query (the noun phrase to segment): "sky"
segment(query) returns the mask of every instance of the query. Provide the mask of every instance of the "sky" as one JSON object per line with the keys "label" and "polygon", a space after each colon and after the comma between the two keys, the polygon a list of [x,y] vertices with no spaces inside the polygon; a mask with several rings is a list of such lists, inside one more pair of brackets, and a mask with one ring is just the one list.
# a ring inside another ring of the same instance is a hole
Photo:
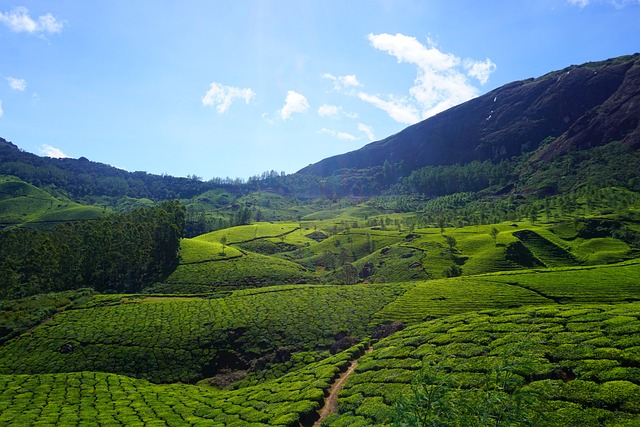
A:
{"label": "sky", "polygon": [[247,178],[272,170],[289,174],[329,156],[351,151],[396,133],[410,125],[513,81],[535,77],[572,65],[640,52],[640,0],[366,0],[286,0],[84,1],[72,0],[0,1],[0,136],[29,152],[50,157],[83,157],[127,170],[201,178]]}

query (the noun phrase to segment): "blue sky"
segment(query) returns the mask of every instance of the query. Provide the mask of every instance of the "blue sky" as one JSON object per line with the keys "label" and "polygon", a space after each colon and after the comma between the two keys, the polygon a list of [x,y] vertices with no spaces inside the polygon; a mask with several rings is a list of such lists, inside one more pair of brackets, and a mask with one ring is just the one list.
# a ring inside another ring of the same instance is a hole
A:
{"label": "blue sky", "polygon": [[291,1],[287,0],[201,1],[94,1],[62,0],[17,2],[0,0],[0,136],[31,152],[42,155],[84,157],[131,171],[141,170],[180,176],[247,178],[267,170],[291,173],[331,155],[347,152],[400,131],[411,124],[512,81],[535,77],[566,66],[640,52],[640,0],[502,0],[483,2],[474,0],[420,1],[407,0]]}

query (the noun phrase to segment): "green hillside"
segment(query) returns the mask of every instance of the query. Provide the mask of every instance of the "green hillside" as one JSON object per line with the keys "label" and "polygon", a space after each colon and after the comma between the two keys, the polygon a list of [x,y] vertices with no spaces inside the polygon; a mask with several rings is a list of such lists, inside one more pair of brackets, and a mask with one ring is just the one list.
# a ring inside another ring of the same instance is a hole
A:
{"label": "green hillside", "polygon": [[57,224],[80,219],[93,219],[105,214],[104,209],[94,206],[88,206],[79,204],[66,199],[60,199],[41,189],[14,177],[0,175],[0,227],[27,226],[42,228],[50,228]]}
{"label": "green hillside", "polygon": [[[166,277],[134,294],[99,294],[90,289],[35,295],[0,303],[0,425],[167,425],[310,426],[320,418],[323,426],[420,425],[416,420],[428,405],[435,425],[486,425],[481,418],[500,419],[508,425],[633,425],[640,420],[639,332],[640,270],[640,217],[635,199],[615,213],[604,206],[588,210],[550,202],[548,211],[534,215],[521,209],[511,220],[499,221],[500,213],[485,211],[496,220],[477,223],[461,210],[459,219],[440,216],[438,208],[459,199],[447,196],[400,210],[400,198],[310,203],[316,211],[288,221],[252,222],[180,239],[177,263]],[[100,223],[114,228],[104,247],[113,253],[135,250],[139,237],[165,234],[164,228],[146,228],[134,221],[152,212],[167,221],[162,209],[134,211]],[[16,198],[58,200],[46,192],[23,182],[7,180],[8,205],[17,212]],[[29,218],[54,218],[57,212],[42,204]],[[53,234],[63,256],[65,237],[59,230]],[[24,264],[12,258],[13,273],[20,275]],[[329,394],[337,398],[337,406],[325,409]],[[89,237],[96,239],[107,230],[98,227]],[[166,222],[174,238],[179,234],[175,224]],[[66,212],[83,209],[81,205],[69,205]],[[330,391],[341,377],[342,390]],[[118,280],[107,265],[108,280]],[[91,259],[99,259],[102,253],[93,251]],[[524,207],[537,210],[536,201]]]}
{"label": "green hillside", "polygon": [[126,296],[97,296],[88,303],[71,307],[33,331],[0,347],[0,374],[26,373],[30,374],[87,371],[111,372],[150,380],[157,383],[196,382],[223,369],[247,370],[253,360],[283,348],[289,351],[328,351],[342,333],[363,340],[373,329],[372,319],[375,313],[411,286],[394,284],[375,286],[299,286],[273,287],[257,290],[238,291],[224,298],[193,298]]}

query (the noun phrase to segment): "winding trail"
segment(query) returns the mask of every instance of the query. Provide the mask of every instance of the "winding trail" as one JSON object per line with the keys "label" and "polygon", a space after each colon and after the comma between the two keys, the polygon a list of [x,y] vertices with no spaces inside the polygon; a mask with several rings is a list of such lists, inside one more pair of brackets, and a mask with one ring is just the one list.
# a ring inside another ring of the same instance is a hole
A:
{"label": "winding trail", "polygon": [[[341,373],[337,379],[332,385],[329,391],[329,395],[325,400],[325,405],[318,411],[319,419],[312,426],[317,427],[321,426],[322,421],[330,415],[336,413],[338,408],[338,396],[344,385],[358,365],[359,359],[353,359],[345,372]],[[364,352],[367,354],[374,350],[370,347]]]}

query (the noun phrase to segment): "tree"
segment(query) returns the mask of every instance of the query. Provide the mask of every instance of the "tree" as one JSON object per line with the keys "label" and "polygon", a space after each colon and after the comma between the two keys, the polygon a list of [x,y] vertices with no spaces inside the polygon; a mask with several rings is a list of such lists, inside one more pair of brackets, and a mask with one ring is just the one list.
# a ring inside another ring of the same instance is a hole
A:
{"label": "tree", "polygon": [[499,231],[496,227],[492,227],[489,233],[494,240],[494,243],[497,247],[497,237],[499,233]]}
{"label": "tree", "polygon": [[536,206],[534,205],[532,205],[530,209],[529,215],[529,219],[532,225],[534,225],[538,218],[538,211]]}
{"label": "tree", "polygon": [[356,268],[351,263],[347,263],[342,267],[341,276],[342,282],[345,284],[355,284],[358,279],[358,272]]}
{"label": "tree", "polygon": [[390,180],[392,171],[392,167],[388,159],[385,159],[384,163],[383,164],[383,175],[385,179],[386,180]]}
{"label": "tree", "polygon": [[368,233],[367,232],[365,236],[366,240],[366,245],[368,253],[373,253],[375,250],[375,241],[372,239],[370,234]]}
{"label": "tree", "polygon": [[227,242],[227,238],[226,235],[224,235],[220,237],[220,242],[222,245],[222,255],[225,255],[225,246]]}
{"label": "tree", "polygon": [[445,236],[446,241],[449,247],[450,252],[453,253],[457,244],[457,243],[456,239],[452,236]]}

